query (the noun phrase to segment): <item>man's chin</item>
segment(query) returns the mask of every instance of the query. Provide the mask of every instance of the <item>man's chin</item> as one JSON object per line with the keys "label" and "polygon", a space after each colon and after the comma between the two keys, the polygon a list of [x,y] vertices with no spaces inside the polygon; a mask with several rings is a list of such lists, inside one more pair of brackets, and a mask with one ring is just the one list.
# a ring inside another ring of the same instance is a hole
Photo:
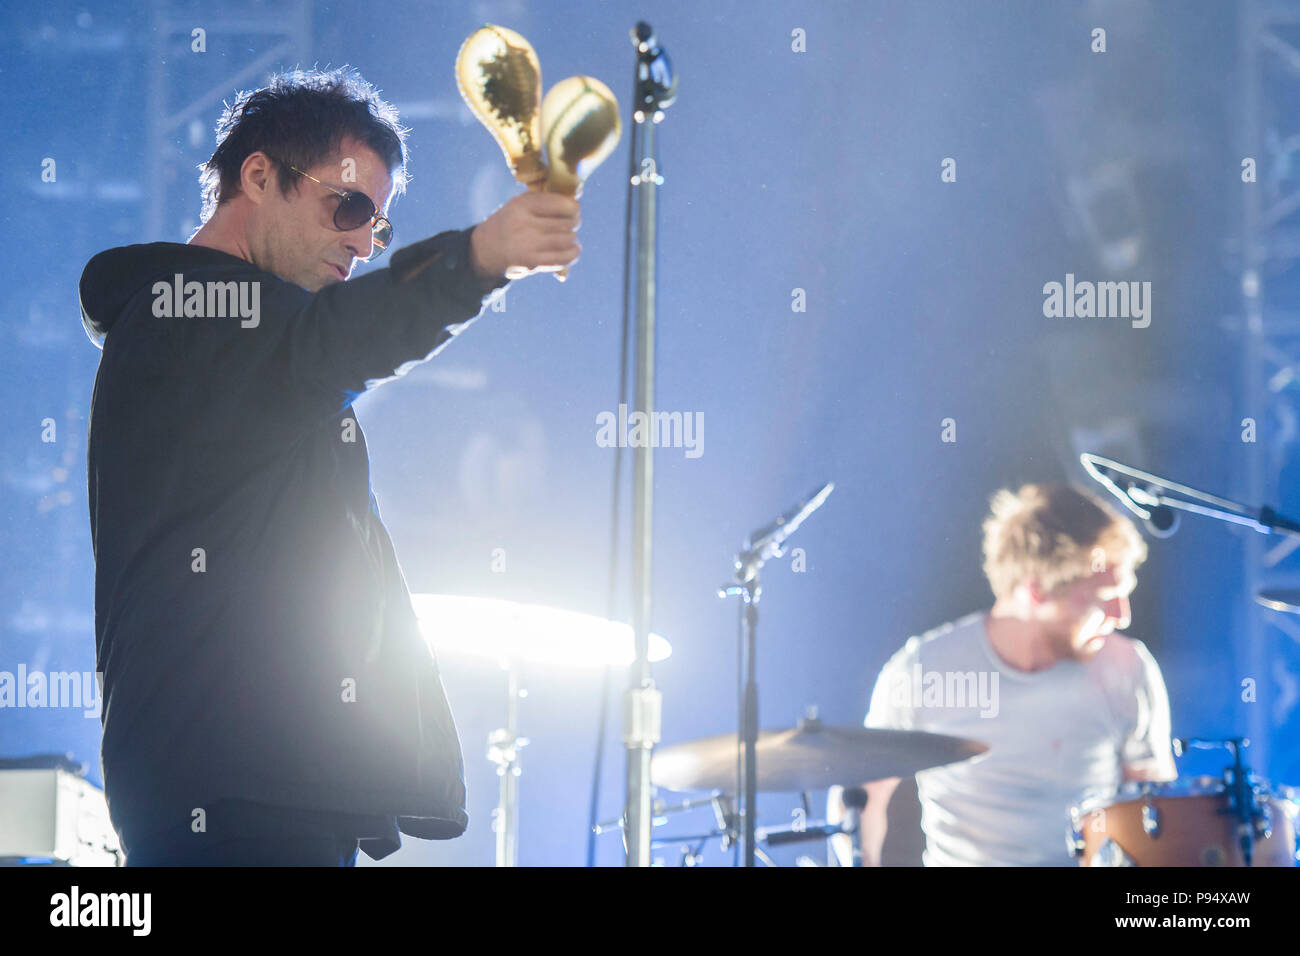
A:
{"label": "man's chin", "polygon": [[1079,660],[1087,660],[1093,658],[1104,648],[1108,634],[1098,634],[1088,639],[1081,645],[1075,647],[1075,657]]}

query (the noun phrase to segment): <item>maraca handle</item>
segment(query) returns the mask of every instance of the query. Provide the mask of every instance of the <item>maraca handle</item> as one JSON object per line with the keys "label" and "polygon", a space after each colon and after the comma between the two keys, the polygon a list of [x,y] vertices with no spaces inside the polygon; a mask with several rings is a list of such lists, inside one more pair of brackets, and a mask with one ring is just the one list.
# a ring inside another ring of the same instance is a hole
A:
{"label": "maraca handle", "polygon": [[[546,180],[540,180],[529,185],[529,189],[533,191],[552,192],[563,195],[567,195],[571,198],[577,198],[581,190],[581,184],[576,190],[564,189],[555,189],[549,188],[550,183]],[[566,282],[568,275],[568,268],[566,267],[554,273],[553,273],[557,281],[562,282]]]}
{"label": "maraca handle", "polygon": [[[526,267],[520,266],[508,268],[505,274],[508,280],[516,280],[527,275],[528,271]],[[545,179],[539,179],[526,184],[530,192],[544,192],[548,191]],[[554,273],[558,282],[564,282],[567,278],[567,268]]]}

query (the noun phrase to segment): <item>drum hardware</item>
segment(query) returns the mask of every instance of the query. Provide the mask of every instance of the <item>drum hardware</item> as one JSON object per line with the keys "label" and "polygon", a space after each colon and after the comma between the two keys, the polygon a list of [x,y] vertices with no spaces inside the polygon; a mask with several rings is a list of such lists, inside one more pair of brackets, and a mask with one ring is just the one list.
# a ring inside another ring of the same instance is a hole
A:
{"label": "drum hardware", "polygon": [[529,743],[529,738],[518,736],[518,701],[528,693],[520,687],[517,666],[511,661],[506,667],[507,681],[506,724],[490,733],[487,757],[496,767],[499,778],[499,803],[493,814],[493,825],[497,836],[495,865],[499,867],[517,867],[518,803],[518,786],[522,768],[519,761],[519,751]]}
{"label": "drum hardware", "polygon": [[1242,761],[1241,751],[1249,745],[1249,738],[1178,738],[1173,741],[1174,753],[1180,757],[1189,749],[1207,749],[1226,748],[1234,762],[1224,770],[1224,780],[1227,790],[1227,806],[1221,813],[1234,815],[1237,819],[1236,831],[1245,866],[1252,866],[1256,838],[1269,839],[1273,833],[1269,806],[1260,803],[1256,778]]}
{"label": "drum hardware", "polygon": [[862,867],[861,830],[861,816],[867,805],[868,795],[863,786],[846,787],[841,796],[847,812],[847,823],[843,829],[851,836],[851,867]]}
{"label": "drum hardware", "polygon": [[[988,751],[986,744],[965,738],[919,731],[825,725],[818,719],[804,717],[794,728],[760,732],[755,747],[758,758],[755,776],[759,791],[797,793],[823,790],[850,780],[855,787],[863,782],[910,776],[927,769],[970,759]],[[652,763],[652,778],[656,786],[669,790],[726,793],[734,790],[737,734],[723,734],[659,748]]]}
{"label": "drum hardware", "polygon": [[804,826],[787,826],[757,829],[757,841],[773,847],[828,839],[834,836],[851,833],[847,824],[808,824]]}
{"label": "drum hardware", "polygon": [[[652,802],[652,824],[656,827],[664,825],[668,822],[667,815],[704,806],[712,806],[720,822],[725,816],[725,805],[730,801],[727,796],[719,793],[706,797],[689,800],[670,806],[658,798]],[[620,817],[597,824],[593,831],[598,835],[614,831],[622,832],[626,823],[624,815]]]}
{"label": "drum hardware", "polygon": [[738,840],[741,827],[741,818],[734,798],[729,795],[718,794],[712,802],[716,824],[722,835],[721,849],[725,851],[735,846]]}
{"label": "drum hardware", "polygon": [[1159,810],[1155,807],[1149,792],[1146,796],[1142,810],[1142,823],[1144,832],[1153,838],[1160,837],[1160,817]]}
{"label": "drum hardware", "polygon": [[1098,861],[1095,865],[1103,867],[1137,867],[1136,862],[1113,840],[1106,838],[1098,849]]}
{"label": "drum hardware", "polygon": [[[755,858],[760,859],[759,842],[769,847],[826,839],[843,834],[852,838],[855,865],[861,865],[861,815],[867,804],[867,793],[861,782],[913,775],[918,771],[970,759],[988,751],[986,744],[964,738],[918,731],[825,725],[816,717],[804,716],[794,728],[760,733],[755,743],[757,758],[753,775],[757,791],[800,793],[803,816],[794,826],[754,828]],[[744,829],[744,809],[737,811],[726,792],[735,785],[736,734],[724,734],[660,748],[655,754],[651,772],[656,787],[679,791],[712,790],[711,797],[682,804],[681,809],[712,803],[718,827],[708,838],[720,837],[726,850],[738,836],[737,823]],[[848,814],[841,824],[805,823],[810,814],[810,792],[842,784],[846,780],[854,782],[843,791]]]}
{"label": "drum hardware", "polygon": [[[519,665],[528,662],[569,665],[574,667],[627,665],[635,659],[633,628],[594,616],[560,609],[501,600],[436,594],[412,594],[411,603],[424,639],[436,655],[455,651],[493,660],[506,674],[505,725],[489,733],[487,756],[499,776],[499,803],[493,814],[496,842],[495,865],[502,867],[516,867],[518,855],[519,779],[521,775],[520,750],[530,742],[518,732],[518,704],[527,692],[520,685]],[[668,642],[655,633],[649,635],[650,661],[664,660],[672,653]]]}
{"label": "drum hardware", "polygon": [[[651,827],[655,828],[668,824],[668,814],[694,809],[708,805],[713,809],[716,827],[707,833],[658,838],[651,841],[651,848],[662,848],[677,844],[684,844],[680,866],[693,867],[701,864],[703,850],[711,839],[720,839],[724,850],[735,844],[738,825],[734,802],[727,794],[716,793],[708,797],[689,800],[671,806],[657,799],[652,802]],[[626,850],[627,839],[626,816],[600,823],[593,829],[597,835],[616,831],[622,834]]]}
{"label": "drum hardware", "polygon": [[[766,828],[758,832],[758,840],[770,846],[778,846],[816,840],[828,840],[837,835],[848,835],[852,841],[851,867],[862,867],[861,832],[861,815],[867,804],[868,796],[864,787],[860,786],[844,787],[842,797],[847,813],[844,821],[838,824],[823,823],[819,824],[801,824],[777,828]],[[807,806],[807,793],[803,798]]]}
{"label": "drum hardware", "polygon": [[[755,829],[754,859],[768,866],[776,865],[757,845],[773,847],[827,839],[842,834],[852,838],[854,865],[861,865],[861,818],[869,797],[861,782],[913,775],[920,771],[973,758],[989,750],[985,744],[964,738],[919,731],[824,725],[817,717],[804,716],[794,728],[761,732],[755,746],[758,757],[754,775],[758,791],[799,793],[802,813],[796,825]],[[652,779],[657,787],[675,791],[708,790],[708,795],[669,805],[657,799],[652,805],[653,826],[663,826],[671,814],[708,805],[713,810],[715,826],[710,832],[654,839],[654,847],[684,844],[682,866],[698,866],[701,852],[710,840],[719,839],[724,850],[736,845],[744,828],[744,813],[727,789],[734,786],[737,734],[723,734],[658,749],[652,764]],[[805,822],[811,813],[810,792],[842,784],[846,780],[854,782],[844,790],[845,820],[838,824]],[[624,817],[597,824],[596,833],[626,832]]]}
{"label": "drum hardware", "polygon": [[[740,821],[734,800],[728,794],[716,793],[707,797],[694,799],[671,805],[659,800],[654,800],[652,823],[655,828],[668,824],[670,814],[707,806],[713,810],[716,827],[709,832],[654,838],[651,845],[656,849],[683,844],[681,866],[692,867],[701,865],[703,850],[711,840],[718,839],[724,852],[739,841]],[[756,828],[756,842],[770,848],[807,842],[822,841],[843,833],[853,838],[855,866],[861,866],[860,817],[868,799],[865,787],[846,787],[845,801],[850,813],[841,824],[805,823],[811,804],[809,792],[799,794],[802,812],[800,822],[789,826]],[[625,831],[625,819],[621,818],[601,822],[595,829],[596,834]],[[755,856],[765,867],[778,865],[760,847],[756,847]],[[800,866],[822,866],[808,857],[801,857],[796,864]]]}
{"label": "drum hardware", "polygon": [[1293,614],[1300,614],[1300,589],[1290,588],[1266,588],[1259,591],[1255,594],[1254,599],[1260,605],[1271,610]]}
{"label": "drum hardware", "polygon": [[756,649],[758,618],[758,604],[761,594],[759,573],[767,560],[783,555],[782,545],[812,513],[822,505],[834,488],[833,483],[827,483],[770,525],[752,533],[734,559],[735,581],[724,585],[717,592],[720,598],[739,596],[742,600],[740,609],[743,638],[742,656],[746,678],[738,737],[743,748],[742,781],[738,781],[741,799],[743,831],[744,866],[751,867],[756,863],[756,808],[758,785],[757,761],[758,721],[758,691],[756,677]]}
{"label": "drum hardware", "polygon": [[[685,867],[694,867],[702,865],[702,852],[709,841],[722,835],[720,830],[701,835],[659,838],[652,839],[651,846],[657,849],[663,848],[676,844],[689,844],[682,849],[682,858],[679,865]],[[777,863],[760,848],[755,849],[756,860],[766,867],[778,867]]]}
{"label": "drum hardware", "polygon": [[1128,782],[1112,792],[1090,794],[1070,809],[1067,839],[1070,852],[1085,866],[1295,866],[1300,801],[1291,787],[1271,787],[1243,764],[1241,750],[1250,742],[1243,738],[1211,739],[1175,739],[1173,748],[1180,757],[1189,749],[1226,748],[1234,760],[1218,777],[1205,776],[1166,782]]}
{"label": "drum hardware", "polygon": [[1083,822],[1081,810],[1079,805],[1072,805],[1068,810],[1069,822],[1066,832],[1066,849],[1068,854],[1073,857],[1082,857],[1087,848],[1083,835]]}

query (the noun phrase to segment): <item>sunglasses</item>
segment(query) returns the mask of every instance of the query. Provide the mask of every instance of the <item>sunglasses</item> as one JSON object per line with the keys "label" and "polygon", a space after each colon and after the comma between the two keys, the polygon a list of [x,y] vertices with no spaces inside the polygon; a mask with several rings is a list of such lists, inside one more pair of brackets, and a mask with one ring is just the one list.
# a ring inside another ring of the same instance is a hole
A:
{"label": "sunglasses", "polygon": [[379,257],[392,242],[393,228],[389,220],[379,214],[372,200],[363,193],[337,189],[324,183],[294,166],[289,166],[293,171],[329,190],[340,198],[340,202],[335,210],[333,220],[335,228],[344,232],[350,232],[368,223],[372,231],[372,252],[364,261],[370,262]]}

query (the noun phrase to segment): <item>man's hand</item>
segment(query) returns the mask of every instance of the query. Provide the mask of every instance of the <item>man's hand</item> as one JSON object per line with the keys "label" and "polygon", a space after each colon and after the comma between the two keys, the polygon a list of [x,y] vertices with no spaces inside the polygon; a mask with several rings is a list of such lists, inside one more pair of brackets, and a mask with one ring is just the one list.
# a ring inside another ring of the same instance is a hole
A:
{"label": "man's hand", "polygon": [[575,200],[558,194],[529,191],[513,197],[472,230],[470,242],[471,261],[476,274],[485,282],[504,277],[515,279],[541,272],[555,272],[576,262],[581,250],[574,234],[580,224],[580,204]]}

